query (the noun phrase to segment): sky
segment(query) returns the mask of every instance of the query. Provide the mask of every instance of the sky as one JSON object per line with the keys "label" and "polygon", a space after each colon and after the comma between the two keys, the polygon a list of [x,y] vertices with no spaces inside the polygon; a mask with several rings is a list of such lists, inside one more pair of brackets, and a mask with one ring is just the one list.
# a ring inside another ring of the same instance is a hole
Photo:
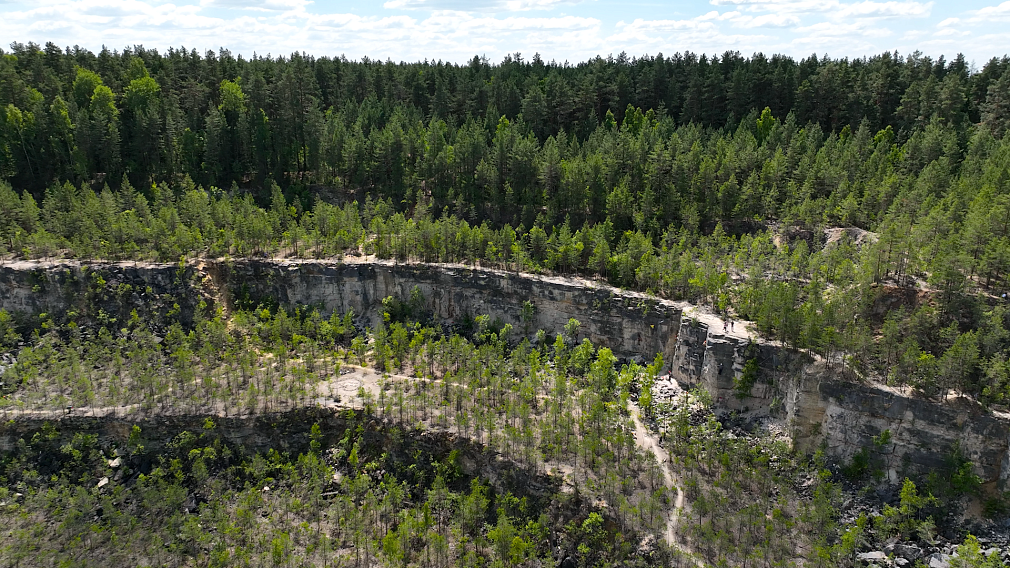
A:
{"label": "sky", "polygon": [[992,57],[1010,53],[1010,0],[919,1],[915,0],[634,0],[626,2],[607,0],[382,0],[371,3],[319,0],[0,0],[0,44],[50,41],[61,47],[78,45],[95,51],[141,45],[147,48],[228,49],[234,54],[285,55],[298,51],[310,54],[401,61],[438,60],[462,63],[479,54],[494,62],[517,52],[526,60],[538,52],[545,61],[576,63],[599,55],[605,57],[625,52],[630,57],[681,52],[720,54],[730,49],[748,56],[756,52],[804,57],[813,54],[855,58],[889,51],[951,57],[961,52],[979,68]]}

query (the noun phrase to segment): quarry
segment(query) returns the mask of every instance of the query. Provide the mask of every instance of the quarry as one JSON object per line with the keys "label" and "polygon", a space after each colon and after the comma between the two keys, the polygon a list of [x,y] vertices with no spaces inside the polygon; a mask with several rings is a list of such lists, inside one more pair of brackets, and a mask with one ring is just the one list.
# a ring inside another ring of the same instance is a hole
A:
{"label": "quarry", "polygon": [[[416,289],[437,321],[451,325],[478,314],[488,314],[531,336],[536,329],[558,333],[572,317],[581,323],[580,334],[625,360],[650,361],[659,353],[665,362],[658,390],[663,393],[662,381],[679,383],[671,392],[698,387],[710,393],[720,413],[731,414],[755,428],[771,428],[785,436],[797,451],[811,453],[819,449],[841,464],[888,431],[889,444],[880,450],[885,457],[887,478],[894,484],[910,473],[937,467],[955,446],[970,460],[987,488],[1003,491],[1010,476],[1010,417],[986,411],[969,399],[960,397],[939,403],[853,376],[842,364],[756,336],[744,321],[735,321],[731,332],[718,316],[685,303],[668,301],[584,279],[540,276],[458,265],[399,264],[388,261],[350,259],[344,262],[247,260],[190,262],[186,264],[17,262],[0,267],[0,308],[12,313],[41,314],[71,309],[89,275],[99,274],[111,289],[128,285],[131,292],[110,300],[109,311],[125,311],[168,293],[182,306],[183,315],[202,301],[228,309],[238,295],[275,299],[283,306],[317,306],[328,312],[354,312],[357,327],[376,326],[384,297],[408,298]],[[745,397],[735,387],[750,360],[757,362],[756,380]],[[10,448],[24,426],[0,428],[0,448]],[[524,302],[534,305],[524,316]]]}

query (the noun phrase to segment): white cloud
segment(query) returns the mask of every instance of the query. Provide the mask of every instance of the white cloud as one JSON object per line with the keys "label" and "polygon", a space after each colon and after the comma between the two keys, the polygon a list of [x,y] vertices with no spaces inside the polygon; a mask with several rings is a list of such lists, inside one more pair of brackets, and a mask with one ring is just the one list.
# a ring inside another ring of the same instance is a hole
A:
{"label": "white cloud", "polygon": [[934,33],[934,37],[967,37],[972,35],[972,31],[956,29],[951,27],[942,28]]}
{"label": "white cloud", "polygon": [[310,0],[200,0],[201,7],[255,10],[258,11],[283,11],[303,9],[314,2]]}
{"label": "white cloud", "polygon": [[[785,52],[800,53],[807,51],[865,54],[888,50],[893,46],[887,38],[895,37],[894,31],[881,23],[890,20],[930,17],[934,3],[908,0],[846,2],[839,0],[709,0],[712,5],[733,9],[737,16],[730,20],[734,27],[747,29],[760,28],[778,28],[787,30],[791,38],[779,44]],[[911,42],[917,36],[905,33],[902,38]],[[880,40],[887,41],[881,50]]]}
{"label": "white cloud", "polygon": [[410,15],[366,16],[345,13],[317,14],[305,10],[303,3],[272,0],[259,1],[256,11],[236,11],[237,16],[221,17],[219,0],[193,5],[162,4],[154,6],[138,0],[62,0],[50,4],[15,12],[6,12],[0,19],[0,37],[43,43],[58,37],[72,45],[77,44],[93,49],[143,44],[148,47],[190,46],[199,50],[226,47],[235,53],[285,54],[297,51],[308,51],[315,54],[402,60],[438,59],[464,61],[476,54],[497,58],[513,52],[556,54],[574,60],[587,58],[604,50],[600,20],[578,16],[526,17],[521,15],[501,17],[454,11],[436,11],[419,18]]}
{"label": "white cloud", "polygon": [[836,22],[820,22],[812,25],[797,28],[795,32],[807,34],[802,40],[808,42],[821,38],[844,37],[886,37],[893,34],[889,29],[875,26],[865,22],[854,22],[846,24],[840,24]]}
{"label": "white cloud", "polygon": [[693,19],[697,21],[719,21],[731,19],[739,15],[739,12],[733,11],[720,14],[718,11],[711,11]]}
{"label": "white cloud", "polygon": [[897,49],[901,52],[932,49],[931,54],[959,52],[999,55],[1010,46],[1010,35],[985,23],[1010,20],[1010,1],[971,12],[948,12],[933,17],[934,2],[907,0],[712,0],[694,15],[650,18],[646,9],[622,8],[611,20],[596,10],[587,18],[584,10],[556,10],[563,5],[574,6],[585,0],[388,0],[385,5],[398,11],[365,10],[361,13],[322,13],[323,0],[22,0],[33,4],[0,9],[0,37],[23,42],[78,44],[91,49],[139,44],[161,48],[186,46],[200,50],[227,47],[235,53],[285,54],[303,50],[314,54],[412,61],[426,58],[463,62],[477,54],[497,61],[506,54],[540,52],[544,59],[579,61],[593,56],[627,52],[634,55],[677,52],[716,53],[733,50],[803,56],[813,52],[842,56],[859,56]]}
{"label": "white cloud", "polygon": [[864,1],[851,4],[843,4],[839,10],[830,15],[837,18],[847,18],[851,17],[862,18],[925,17],[930,15],[933,2],[922,3],[913,1],[895,2],[880,2]]}
{"label": "white cloud", "polygon": [[617,22],[617,28],[622,31],[619,33],[632,36],[644,33],[655,33],[672,32],[690,30],[715,30],[716,26],[702,17],[689,20],[649,20],[637,19],[629,24],[622,22]]}
{"label": "white cloud", "polygon": [[390,0],[382,4],[384,8],[390,9],[413,10],[442,10],[476,12],[508,12],[538,10],[549,10],[558,6],[578,4],[581,0]]}
{"label": "white cloud", "polygon": [[882,51],[878,46],[878,41],[894,35],[890,29],[868,25],[864,22],[855,22],[840,26],[837,22],[823,22],[795,30],[801,34],[790,42],[791,51],[795,53],[840,53],[873,54]]}
{"label": "white cloud", "polygon": [[711,4],[717,6],[733,6],[739,9],[750,12],[767,12],[781,14],[826,13],[840,4],[835,0],[711,0]]}
{"label": "white cloud", "polygon": [[621,21],[617,25],[617,32],[605,38],[602,43],[609,48],[608,52],[624,51],[635,54],[687,51],[698,53],[720,53],[727,50],[752,51],[760,49],[761,45],[774,41],[774,37],[755,34],[739,34],[725,33],[719,25],[723,22],[731,23],[742,16],[737,12],[724,13],[710,12],[694,18],[677,20],[653,20],[637,19],[629,23]]}
{"label": "white cloud", "polygon": [[777,13],[775,14],[767,14],[756,16],[743,15],[736,17],[732,20],[735,26],[743,28],[757,28],[761,27],[782,28],[799,25],[802,21],[797,15],[785,13]]}
{"label": "white cloud", "polygon": [[878,2],[870,0],[848,3],[832,0],[712,0],[711,5],[722,6],[732,6],[748,12],[766,12],[777,15],[790,14],[809,14],[831,19],[898,17],[922,17],[930,15],[933,2],[919,2],[910,0]]}
{"label": "white cloud", "polygon": [[968,21],[973,22],[998,21],[1007,21],[1010,17],[1010,1],[1006,1],[996,6],[989,6],[970,12],[971,16]]}

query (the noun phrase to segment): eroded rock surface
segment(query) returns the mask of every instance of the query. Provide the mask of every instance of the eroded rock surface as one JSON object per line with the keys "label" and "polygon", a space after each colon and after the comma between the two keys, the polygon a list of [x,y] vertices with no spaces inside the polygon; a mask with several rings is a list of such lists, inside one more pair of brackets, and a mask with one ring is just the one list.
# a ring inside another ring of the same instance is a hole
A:
{"label": "eroded rock surface", "polygon": [[[810,452],[824,447],[828,455],[840,461],[846,461],[863,448],[872,449],[883,461],[885,472],[892,483],[899,483],[903,477],[944,466],[956,446],[975,466],[975,470],[989,486],[1005,491],[1010,475],[1010,419],[990,413],[969,399],[958,398],[939,403],[911,396],[887,387],[850,380],[839,364],[832,366],[811,355],[768,342],[731,337],[685,319],[675,348],[671,375],[681,383],[700,386],[708,390],[720,408],[737,411],[752,419],[768,418],[783,423],[797,449]],[[747,396],[742,396],[737,386],[744,374],[744,368],[752,359],[756,364],[756,376]]]}
{"label": "eroded rock surface", "polygon": [[[940,404],[915,398],[882,386],[855,382],[841,369],[811,355],[754,337],[740,321],[730,329],[718,318],[687,304],[662,300],[583,280],[536,276],[459,266],[436,266],[359,260],[346,262],[249,260],[162,265],[125,263],[84,266],[73,263],[16,263],[0,267],[0,308],[23,315],[68,310],[86,299],[126,318],[132,309],[149,311],[176,304],[185,320],[201,302],[230,308],[237,299],[275,298],[284,305],[317,305],[325,311],[355,312],[358,326],[376,326],[383,297],[409,298],[416,287],[434,318],[447,323],[459,323],[475,315],[488,314],[512,325],[516,333],[530,335],[539,329],[558,334],[570,317],[581,321],[580,337],[611,348],[619,358],[649,361],[662,352],[668,374],[681,385],[704,387],[722,409],[778,423],[801,451],[811,451],[823,446],[829,455],[843,462],[889,430],[890,442],[878,447],[891,480],[941,465],[956,445],[971,460],[985,483],[1005,490],[1010,472],[1010,420],[991,414],[963,399]],[[532,314],[523,307],[527,301],[533,306]],[[750,380],[749,390],[739,385]]]}

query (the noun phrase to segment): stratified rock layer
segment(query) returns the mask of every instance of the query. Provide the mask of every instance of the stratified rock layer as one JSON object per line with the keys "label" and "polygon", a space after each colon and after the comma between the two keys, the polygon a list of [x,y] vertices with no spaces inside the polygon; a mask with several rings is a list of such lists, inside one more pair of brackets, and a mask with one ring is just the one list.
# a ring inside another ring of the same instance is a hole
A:
{"label": "stratified rock layer", "polygon": [[[682,383],[707,389],[720,407],[754,418],[766,417],[784,425],[797,448],[807,452],[823,447],[828,455],[844,461],[889,430],[890,443],[874,446],[892,480],[942,465],[955,447],[959,447],[986,483],[1004,490],[1010,471],[1010,420],[987,413],[965,399],[941,404],[906,396],[881,386],[859,383],[846,378],[844,371],[810,355],[750,336],[739,322],[726,334],[722,320],[688,306],[577,279],[543,277],[458,266],[439,266],[382,262],[266,261],[206,262],[179,265],[127,264],[80,265],[23,262],[0,267],[0,308],[21,313],[57,312],[73,308],[86,297],[113,313],[151,310],[158,305],[176,306],[185,322],[201,302],[229,307],[238,299],[273,298],[285,305],[314,305],[328,312],[354,310],[358,326],[376,326],[383,297],[392,296],[406,300],[417,288],[434,318],[456,324],[483,313],[512,325],[516,333],[530,335],[539,329],[558,334],[571,317],[581,321],[580,335],[609,348],[620,358],[650,361],[661,352],[671,377]],[[753,385],[743,398],[737,385],[751,360]]]}

